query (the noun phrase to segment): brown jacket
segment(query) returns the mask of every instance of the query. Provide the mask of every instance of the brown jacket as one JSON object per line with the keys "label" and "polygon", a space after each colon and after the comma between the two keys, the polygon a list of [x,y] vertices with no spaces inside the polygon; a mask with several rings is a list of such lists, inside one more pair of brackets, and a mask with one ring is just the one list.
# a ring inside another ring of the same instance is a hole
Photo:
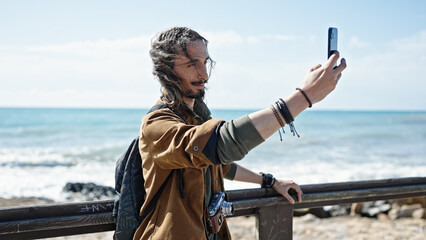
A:
{"label": "brown jacket", "polygon": [[[205,168],[210,167],[212,178],[212,192],[215,193],[220,190],[224,191],[223,176],[229,169],[229,165],[214,165],[202,152],[212,133],[223,120],[211,119],[201,124],[190,111],[182,109],[177,113],[185,119],[185,122],[171,110],[166,108],[155,111],[145,116],[142,122],[139,147],[143,161],[143,172],[145,180],[146,198],[145,203],[141,209],[141,215],[150,201],[173,170],[172,175],[159,199],[155,208],[144,220],[134,235],[134,239],[180,239],[184,240],[191,239],[206,239],[206,229]],[[181,198],[179,190],[179,172],[173,169],[182,169],[183,183],[183,190],[187,197]],[[230,239],[229,231],[225,221],[219,234],[221,239]]]}

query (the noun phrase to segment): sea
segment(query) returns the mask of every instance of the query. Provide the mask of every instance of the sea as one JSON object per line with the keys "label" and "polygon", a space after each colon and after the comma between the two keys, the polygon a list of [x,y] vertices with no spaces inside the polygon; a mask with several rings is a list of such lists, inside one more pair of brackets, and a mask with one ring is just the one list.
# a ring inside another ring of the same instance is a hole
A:
{"label": "sea", "polygon": [[[281,179],[290,179],[301,185],[308,184],[408,177],[426,177],[426,111],[347,111],[307,110],[297,117],[294,124],[300,137],[293,136],[287,126],[281,140],[278,132],[250,152],[239,164],[256,172],[268,172]],[[0,108],[0,197],[6,198],[19,197],[40,197],[64,202],[66,195],[62,188],[69,182],[91,183],[114,187],[114,177],[116,161],[123,153],[134,138],[138,136],[141,119],[149,109],[23,108]],[[211,116],[228,121],[250,113],[256,110],[213,110]],[[225,181],[226,189],[258,188],[258,185],[233,181]]]}

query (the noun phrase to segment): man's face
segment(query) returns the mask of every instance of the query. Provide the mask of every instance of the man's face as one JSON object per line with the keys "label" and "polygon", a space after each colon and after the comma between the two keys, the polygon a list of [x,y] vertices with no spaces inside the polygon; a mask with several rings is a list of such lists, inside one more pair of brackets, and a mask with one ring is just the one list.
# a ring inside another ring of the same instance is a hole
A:
{"label": "man's face", "polygon": [[187,51],[188,57],[182,51],[179,55],[174,61],[174,66],[173,70],[177,77],[182,80],[181,90],[186,98],[192,99],[204,96],[205,85],[209,77],[206,64],[209,64],[210,60],[207,50],[206,46],[201,40],[193,42],[188,45]]}

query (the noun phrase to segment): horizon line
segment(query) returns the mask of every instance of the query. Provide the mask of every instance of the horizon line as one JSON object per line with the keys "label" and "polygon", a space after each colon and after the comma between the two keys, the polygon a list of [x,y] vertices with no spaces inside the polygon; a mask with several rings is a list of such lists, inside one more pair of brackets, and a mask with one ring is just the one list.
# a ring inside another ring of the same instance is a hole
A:
{"label": "horizon line", "polygon": [[[133,107],[101,106],[4,106],[0,105],[0,109],[68,109],[72,110],[72,109],[76,110],[93,109],[106,110],[110,109],[111,110],[144,110],[152,108],[150,107]],[[426,109],[384,109],[386,108],[380,109],[352,108],[318,108],[316,109],[310,109],[310,111],[343,111],[366,112],[426,112]],[[244,107],[240,108],[226,108],[220,107],[216,108],[209,108],[210,110],[229,111],[237,110],[240,111],[258,111],[264,108],[248,108]]]}

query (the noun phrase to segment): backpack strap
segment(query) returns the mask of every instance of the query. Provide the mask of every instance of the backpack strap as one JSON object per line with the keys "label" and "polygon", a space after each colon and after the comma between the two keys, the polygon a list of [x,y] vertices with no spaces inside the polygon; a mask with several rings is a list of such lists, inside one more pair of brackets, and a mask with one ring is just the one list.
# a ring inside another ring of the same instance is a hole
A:
{"label": "backpack strap", "polygon": [[152,112],[160,109],[167,108],[171,110],[172,112],[180,118],[186,123],[188,122],[183,118],[179,112],[172,107],[169,106],[163,103],[160,103],[155,105],[146,113],[148,114]]}
{"label": "backpack strap", "polygon": [[[142,220],[146,218],[149,214],[155,207],[158,201],[174,170],[172,170],[165,181],[149,203],[142,215]],[[184,118],[174,109],[170,107],[163,103],[160,103],[155,105],[149,110],[147,114],[160,109],[167,108],[169,109],[185,122],[186,122]],[[182,198],[185,198],[185,194],[183,190],[183,184],[182,171],[183,170],[179,169],[179,188],[180,194]]]}
{"label": "backpack strap", "polygon": [[169,108],[168,107],[166,104],[162,103],[159,103],[155,105],[146,113],[148,114],[154,111],[165,108]]}
{"label": "backpack strap", "polygon": [[149,203],[147,207],[142,215],[142,219],[145,219],[148,214],[154,209],[161,195],[171,176],[173,172],[173,170],[172,170],[165,181]]}

